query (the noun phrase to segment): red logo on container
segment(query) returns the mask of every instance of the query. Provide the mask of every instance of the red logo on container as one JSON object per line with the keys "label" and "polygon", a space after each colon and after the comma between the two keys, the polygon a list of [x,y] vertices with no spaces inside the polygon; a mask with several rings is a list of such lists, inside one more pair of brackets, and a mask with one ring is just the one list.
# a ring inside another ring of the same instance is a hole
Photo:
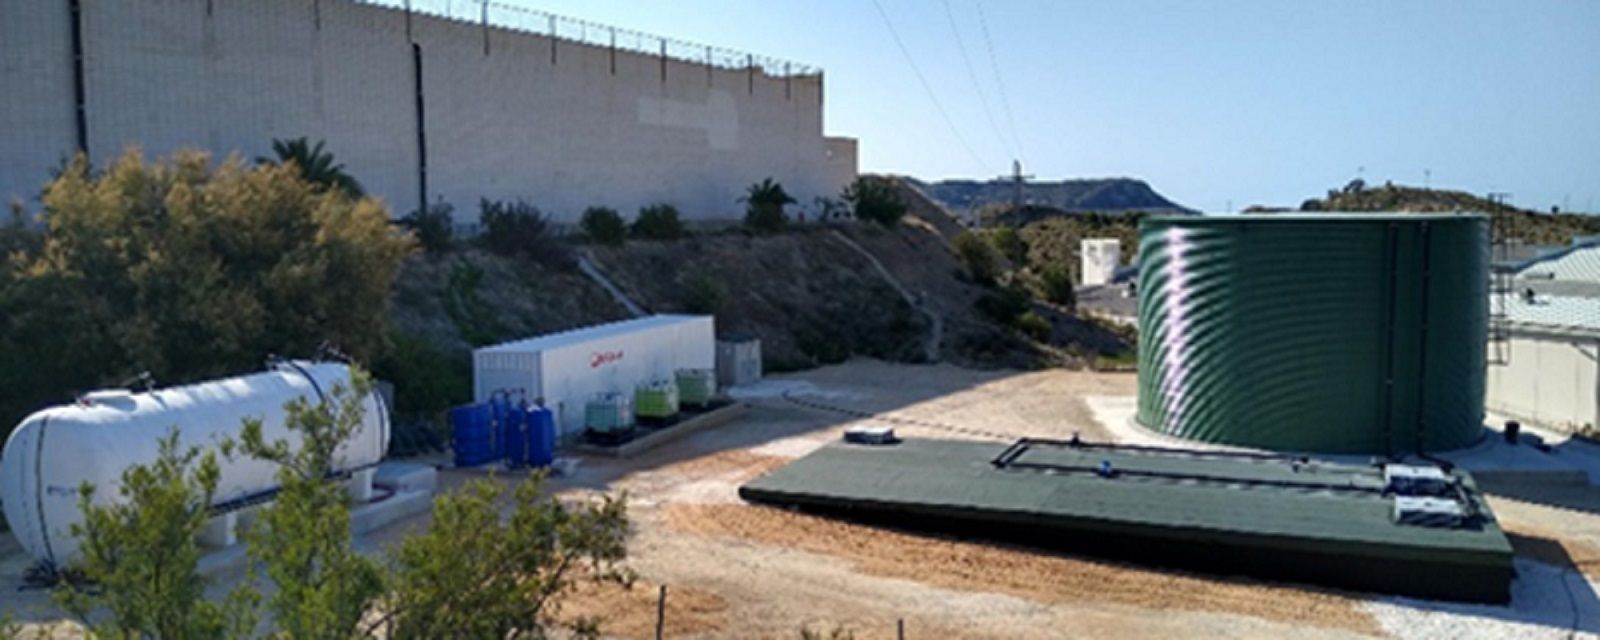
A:
{"label": "red logo on container", "polygon": [[621,360],[623,356],[623,350],[596,352],[592,354],[590,364],[591,368],[597,368],[603,365]]}

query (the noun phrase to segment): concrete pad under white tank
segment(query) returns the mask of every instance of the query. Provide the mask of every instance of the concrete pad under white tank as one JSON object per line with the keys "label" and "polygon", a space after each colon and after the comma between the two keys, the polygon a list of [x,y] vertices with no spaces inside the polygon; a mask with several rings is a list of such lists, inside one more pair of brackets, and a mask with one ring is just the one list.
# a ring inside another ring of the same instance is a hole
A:
{"label": "concrete pad under white tank", "polygon": [[[421,464],[398,462],[384,462],[348,482],[364,480],[368,488],[363,491],[347,484],[347,491],[354,497],[361,492],[369,495],[368,502],[352,505],[350,515],[351,535],[359,537],[381,530],[401,520],[429,512],[437,485],[437,474],[433,467]],[[235,526],[253,522],[257,506],[217,516],[202,534],[202,544],[218,547],[200,558],[199,573],[211,574],[234,566],[246,556],[246,545],[236,544]],[[373,486],[383,491],[373,491]]]}

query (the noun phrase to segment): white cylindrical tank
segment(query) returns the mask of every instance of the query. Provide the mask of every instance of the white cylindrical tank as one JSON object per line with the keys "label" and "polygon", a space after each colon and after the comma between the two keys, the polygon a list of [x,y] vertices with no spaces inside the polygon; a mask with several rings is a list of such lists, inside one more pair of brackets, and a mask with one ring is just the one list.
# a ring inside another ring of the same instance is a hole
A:
{"label": "white cylindrical tank", "polygon": [[[286,429],[284,403],[303,397],[314,403],[338,385],[350,386],[350,369],[341,363],[281,362],[262,373],[140,393],[114,389],[87,394],[76,403],[44,409],[27,417],[11,434],[0,457],[0,500],[13,535],[35,559],[60,566],[75,560],[79,543],[69,534],[71,525],[81,521],[77,488],[86,481],[94,487],[94,503],[103,505],[119,503],[120,475],[131,465],[152,463],[158,456],[160,440],[176,427],[181,450],[192,446],[213,449],[225,438],[238,438],[244,418],[258,418],[267,442],[283,439],[296,446],[299,440]],[[382,459],[389,440],[389,417],[381,398],[375,391],[364,398],[364,419],[360,429],[339,449],[336,465],[341,472],[373,466]],[[213,505],[243,501],[276,490],[276,465],[237,454],[230,460],[217,453],[221,471]]]}

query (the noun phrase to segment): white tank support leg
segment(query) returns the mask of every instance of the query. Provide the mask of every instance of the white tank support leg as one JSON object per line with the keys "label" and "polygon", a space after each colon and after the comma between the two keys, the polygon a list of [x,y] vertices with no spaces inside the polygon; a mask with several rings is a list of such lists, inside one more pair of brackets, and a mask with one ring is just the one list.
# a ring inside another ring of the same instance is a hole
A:
{"label": "white tank support leg", "polygon": [[346,481],[346,490],[352,501],[356,504],[364,504],[371,501],[373,497],[373,479],[376,469],[369,468],[353,472],[350,479]]}
{"label": "white tank support leg", "polygon": [[199,536],[200,542],[205,546],[221,548],[231,546],[237,543],[238,512],[229,512],[211,518],[201,532]]}

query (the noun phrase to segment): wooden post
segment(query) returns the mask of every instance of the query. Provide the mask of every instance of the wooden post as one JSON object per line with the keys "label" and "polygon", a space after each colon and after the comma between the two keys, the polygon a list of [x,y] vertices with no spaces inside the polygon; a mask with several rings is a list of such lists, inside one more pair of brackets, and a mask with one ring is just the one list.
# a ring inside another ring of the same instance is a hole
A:
{"label": "wooden post", "polygon": [[664,584],[660,586],[659,591],[656,624],[656,632],[655,634],[656,640],[663,640],[664,636],[664,610],[667,591],[667,585]]}
{"label": "wooden post", "polygon": [[905,627],[903,618],[897,621],[897,636],[898,640],[905,640]]}

